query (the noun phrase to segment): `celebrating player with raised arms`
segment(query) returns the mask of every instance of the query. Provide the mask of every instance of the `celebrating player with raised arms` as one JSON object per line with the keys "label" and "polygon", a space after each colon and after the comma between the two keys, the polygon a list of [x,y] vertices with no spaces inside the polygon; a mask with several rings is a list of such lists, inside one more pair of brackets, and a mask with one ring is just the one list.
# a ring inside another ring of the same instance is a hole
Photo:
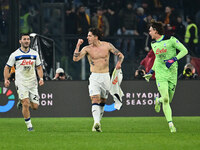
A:
{"label": "celebrating player with raised arms", "polygon": [[[163,111],[167,121],[169,125],[169,128],[171,132],[176,132],[176,129],[172,121],[172,111],[170,105],[171,102],[173,98],[177,82],[177,77],[178,63],[177,61],[183,57],[188,53],[188,51],[184,46],[183,44],[178,41],[175,37],[171,36],[165,36],[164,33],[164,29],[162,24],[163,23],[152,20],[151,25],[149,29],[149,33],[152,38],[154,40],[151,44],[151,46],[153,50],[156,57],[152,69],[145,75],[144,76],[148,82],[154,72],[155,72],[156,81],[157,87],[160,93],[161,97],[157,98],[155,98],[155,111],[159,113],[160,111],[161,103],[162,105]],[[176,50],[177,49],[180,51],[177,55]]]}

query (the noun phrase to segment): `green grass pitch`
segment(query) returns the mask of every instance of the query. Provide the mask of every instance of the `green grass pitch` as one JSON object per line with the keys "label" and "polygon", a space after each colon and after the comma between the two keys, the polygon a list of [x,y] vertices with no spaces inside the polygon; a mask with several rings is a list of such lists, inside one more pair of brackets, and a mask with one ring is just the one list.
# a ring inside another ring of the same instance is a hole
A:
{"label": "green grass pitch", "polygon": [[82,118],[32,118],[32,124],[34,125],[35,131],[31,132],[26,131],[26,127],[23,118],[0,118],[0,150],[200,150],[200,117],[174,117],[174,122],[177,129],[177,133],[170,133],[166,121],[164,117],[104,117],[101,122],[103,133],[92,132],[91,130],[93,123],[92,117]]}

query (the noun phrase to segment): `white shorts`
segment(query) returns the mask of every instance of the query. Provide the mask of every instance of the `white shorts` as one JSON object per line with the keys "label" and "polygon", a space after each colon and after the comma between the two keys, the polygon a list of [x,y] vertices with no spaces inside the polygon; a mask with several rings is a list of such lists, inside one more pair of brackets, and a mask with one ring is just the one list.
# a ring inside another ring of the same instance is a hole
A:
{"label": "white shorts", "polygon": [[109,92],[110,88],[110,77],[109,73],[92,73],[89,78],[89,95],[91,96],[96,95],[100,95],[101,97],[102,98],[103,98],[107,99],[108,97]]}
{"label": "white shorts", "polygon": [[26,98],[29,98],[30,102],[35,103],[39,105],[39,99],[38,90],[37,86],[33,87],[26,87],[22,85],[15,86],[17,87],[18,96],[20,100],[22,100]]}

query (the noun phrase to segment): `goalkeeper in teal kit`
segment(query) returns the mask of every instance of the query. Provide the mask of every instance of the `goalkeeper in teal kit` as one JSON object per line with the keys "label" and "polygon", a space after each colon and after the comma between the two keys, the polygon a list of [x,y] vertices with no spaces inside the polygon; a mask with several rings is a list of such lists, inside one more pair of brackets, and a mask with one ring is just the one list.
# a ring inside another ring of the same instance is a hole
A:
{"label": "goalkeeper in teal kit", "polygon": [[[184,46],[183,44],[178,41],[175,37],[171,36],[172,37],[166,36],[164,34],[164,29],[161,22],[152,21],[149,29],[149,33],[150,35],[155,41],[152,42],[151,45],[152,48],[156,57],[152,68],[149,72],[149,73],[145,74],[144,77],[148,82],[150,78],[151,78],[153,73],[155,72],[156,81],[157,87],[159,91],[161,96],[160,98],[156,97],[155,100],[155,110],[156,112],[160,112],[161,103],[162,105],[163,111],[167,121],[169,125],[169,128],[171,132],[176,132],[176,129],[172,121],[172,111],[170,105],[171,102],[174,95],[175,90],[177,82],[177,77],[178,63],[177,61],[183,57],[188,53],[188,51]],[[176,50],[176,49],[180,51],[177,55]]]}

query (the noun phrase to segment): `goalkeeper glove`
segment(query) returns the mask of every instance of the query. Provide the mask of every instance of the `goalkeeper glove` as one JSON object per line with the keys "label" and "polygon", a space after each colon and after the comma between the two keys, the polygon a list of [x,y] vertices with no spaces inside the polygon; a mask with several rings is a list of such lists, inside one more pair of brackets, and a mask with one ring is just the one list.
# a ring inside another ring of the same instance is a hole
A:
{"label": "goalkeeper glove", "polygon": [[148,73],[143,76],[148,83],[149,81],[149,80],[152,76],[154,72],[155,71],[151,69]]}
{"label": "goalkeeper glove", "polygon": [[169,69],[174,62],[178,60],[176,57],[172,57],[174,58],[168,60],[164,60],[165,63],[167,68]]}

